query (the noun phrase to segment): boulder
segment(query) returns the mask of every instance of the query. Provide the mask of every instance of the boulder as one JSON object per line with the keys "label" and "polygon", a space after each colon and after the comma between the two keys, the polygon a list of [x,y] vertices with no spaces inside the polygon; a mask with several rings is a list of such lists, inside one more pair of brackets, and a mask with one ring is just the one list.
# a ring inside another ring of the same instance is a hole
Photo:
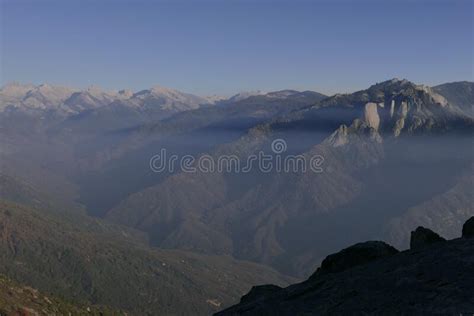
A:
{"label": "boulder", "polygon": [[467,220],[463,226],[462,231],[462,237],[465,238],[473,238],[474,236],[474,216]]}
{"label": "boulder", "polygon": [[446,241],[447,240],[440,236],[436,233],[429,229],[419,226],[415,231],[411,232],[410,245],[410,249],[420,249],[425,247],[434,243]]}
{"label": "boulder", "polygon": [[327,256],[323,261],[320,268],[317,270],[316,274],[329,273],[337,273],[359,265],[365,264],[375,260],[393,255],[399,252],[397,249],[381,241],[369,241],[367,242],[359,243],[344,249],[337,253]]}

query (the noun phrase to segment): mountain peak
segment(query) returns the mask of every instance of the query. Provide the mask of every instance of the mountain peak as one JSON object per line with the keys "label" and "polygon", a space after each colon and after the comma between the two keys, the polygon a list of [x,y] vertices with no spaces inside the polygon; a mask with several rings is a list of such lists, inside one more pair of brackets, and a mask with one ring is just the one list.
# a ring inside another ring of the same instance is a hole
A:
{"label": "mountain peak", "polygon": [[210,102],[205,98],[173,89],[157,85],[155,85],[149,89],[140,91],[134,94],[131,99],[135,102],[135,104],[141,107],[152,109],[161,109],[166,111],[177,112],[185,110],[196,109],[205,104],[210,104]]}
{"label": "mountain peak", "polygon": [[4,97],[17,97],[23,95],[28,91],[36,87],[32,84],[22,84],[18,82],[10,82],[6,84],[0,89],[1,96]]}
{"label": "mountain peak", "polygon": [[269,97],[278,98],[286,98],[292,95],[294,95],[301,92],[298,91],[289,89],[285,89],[287,90],[282,90],[270,92],[266,94],[265,95]]}
{"label": "mountain peak", "polygon": [[170,96],[175,97],[179,95],[186,95],[186,93],[181,92],[175,89],[169,88],[162,86],[158,85],[154,85],[148,89],[141,90],[134,94],[134,97],[140,97],[161,96]]}
{"label": "mountain peak", "polygon": [[150,88],[150,90],[151,92],[156,93],[160,93],[158,94],[164,93],[168,93],[172,92],[174,93],[178,92],[177,90],[170,88],[165,87],[160,85],[155,85]]}
{"label": "mountain peak", "polygon": [[253,91],[242,91],[234,95],[227,100],[230,102],[235,102],[243,100],[248,98],[252,96],[263,95],[267,93],[260,90],[255,90]]}
{"label": "mountain peak", "polygon": [[[425,99],[425,101],[430,98],[430,102],[438,104],[445,107],[448,103],[446,99],[428,86],[420,84],[416,84],[406,79],[401,79],[395,78],[371,86],[367,91],[369,94],[376,95],[382,93],[386,96],[400,96],[406,98],[416,98]],[[424,97],[423,94],[427,94]],[[376,101],[374,100],[368,100],[371,101]]]}
{"label": "mountain peak", "polygon": [[406,79],[393,78],[382,82],[376,83],[369,87],[367,90],[378,90],[382,89],[387,91],[388,90],[401,91],[399,90],[405,89],[410,87],[414,89],[415,89],[417,85],[410,81]]}

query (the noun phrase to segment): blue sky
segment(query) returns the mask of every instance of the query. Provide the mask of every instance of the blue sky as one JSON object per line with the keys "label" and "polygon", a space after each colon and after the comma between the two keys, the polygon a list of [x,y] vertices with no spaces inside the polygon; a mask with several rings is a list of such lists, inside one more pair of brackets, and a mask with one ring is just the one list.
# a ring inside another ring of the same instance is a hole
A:
{"label": "blue sky", "polygon": [[114,1],[110,0],[84,1],[2,0],[1,13],[1,84],[11,81],[59,84],[78,87],[84,87],[93,84],[112,89],[130,88],[137,90],[157,84],[197,94],[221,94],[226,95],[245,90],[309,89],[325,93],[346,92],[364,88],[373,83],[394,77],[405,78],[418,83],[436,84],[450,81],[473,80],[473,0],[396,1],[365,0],[355,1],[224,1]]}

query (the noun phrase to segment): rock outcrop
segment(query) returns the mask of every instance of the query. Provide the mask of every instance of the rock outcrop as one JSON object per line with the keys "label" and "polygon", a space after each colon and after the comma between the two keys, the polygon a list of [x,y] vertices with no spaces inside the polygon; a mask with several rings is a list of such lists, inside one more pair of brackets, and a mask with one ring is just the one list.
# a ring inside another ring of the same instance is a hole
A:
{"label": "rock outcrop", "polygon": [[374,130],[378,130],[380,123],[380,119],[377,108],[378,107],[377,103],[371,102],[369,102],[365,105],[364,110],[364,120],[366,124],[370,127],[376,129]]}
{"label": "rock outcrop", "polygon": [[[329,269],[332,273],[317,272],[309,280],[281,289],[269,287],[270,291],[259,291],[259,295],[249,293],[242,302],[215,315],[228,315],[460,315],[474,312],[474,238],[462,238],[441,242],[442,238],[433,232],[420,227],[414,233],[416,240],[430,241],[430,247],[422,247],[418,249],[399,252],[388,245],[380,242],[368,242],[355,245],[333,255],[327,257],[319,271]],[[463,237],[472,237],[474,217],[464,225]],[[364,257],[369,258],[375,255],[376,258],[355,264],[354,258]]]}
{"label": "rock outcrop", "polygon": [[381,241],[369,241],[367,242],[359,243],[342,250],[338,253],[327,256],[323,261],[320,268],[317,270],[316,274],[327,273],[335,273],[343,271],[359,265],[365,264],[369,262],[393,255],[399,252],[397,249]]}
{"label": "rock outcrop", "polygon": [[253,286],[249,292],[241,298],[240,303],[245,303],[255,301],[259,299],[264,298],[270,294],[282,289],[282,288],[276,285],[270,284],[266,285]]}
{"label": "rock outcrop", "polygon": [[430,245],[434,243],[442,242],[446,240],[440,236],[436,233],[429,229],[419,226],[415,231],[411,232],[410,247],[410,249],[420,249]]}
{"label": "rock outcrop", "polygon": [[473,216],[464,223],[462,230],[462,237],[465,238],[473,238],[474,236],[474,216]]}

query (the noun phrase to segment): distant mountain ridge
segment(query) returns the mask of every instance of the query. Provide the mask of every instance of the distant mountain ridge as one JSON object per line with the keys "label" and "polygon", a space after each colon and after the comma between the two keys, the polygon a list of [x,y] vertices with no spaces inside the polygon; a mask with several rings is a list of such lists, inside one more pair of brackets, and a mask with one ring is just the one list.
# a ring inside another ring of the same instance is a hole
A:
{"label": "distant mountain ridge", "polygon": [[14,83],[7,84],[0,89],[0,112],[9,107],[29,109],[58,110],[71,114],[76,114],[83,111],[97,108],[112,104],[119,101],[131,107],[151,109],[159,109],[173,113],[195,109],[200,107],[224,103],[228,104],[244,100],[250,97],[261,95],[284,98],[297,93],[306,93],[293,90],[285,90],[273,92],[251,91],[239,93],[228,98],[215,95],[207,97],[203,97],[156,85],[151,88],[134,92],[130,90],[108,91],[96,86],[91,86],[84,90],[53,85],[45,84],[37,85]]}
{"label": "distant mountain ridge", "polygon": [[436,92],[442,95],[449,100],[450,103],[458,107],[471,117],[474,116],[474,82],[463,81],[459,82],[454,82],[443,84],[433,87]]}
{"label": "distant mountain ridge", "polygon": [[44,84],[36,86],[30,85],[23,85],[15,83],[5,85],[0,91],[0,110],[3,110],[9,106],[36,109],[41,109],[60,110],[66,113],[79,113],[84,110],[92,109],[108,105],[116,101],[122,101],[127,102],[129,106],[138,108],[143,107],[153,107],[162,109],[164,111],[177,112],[197,108],[202,105],[211,104],[215,102],[208,99],[185,93],[172,89],[157,86],[134,93],[126,90],[116,91],[107,91],[95,86],[82,90]]}

